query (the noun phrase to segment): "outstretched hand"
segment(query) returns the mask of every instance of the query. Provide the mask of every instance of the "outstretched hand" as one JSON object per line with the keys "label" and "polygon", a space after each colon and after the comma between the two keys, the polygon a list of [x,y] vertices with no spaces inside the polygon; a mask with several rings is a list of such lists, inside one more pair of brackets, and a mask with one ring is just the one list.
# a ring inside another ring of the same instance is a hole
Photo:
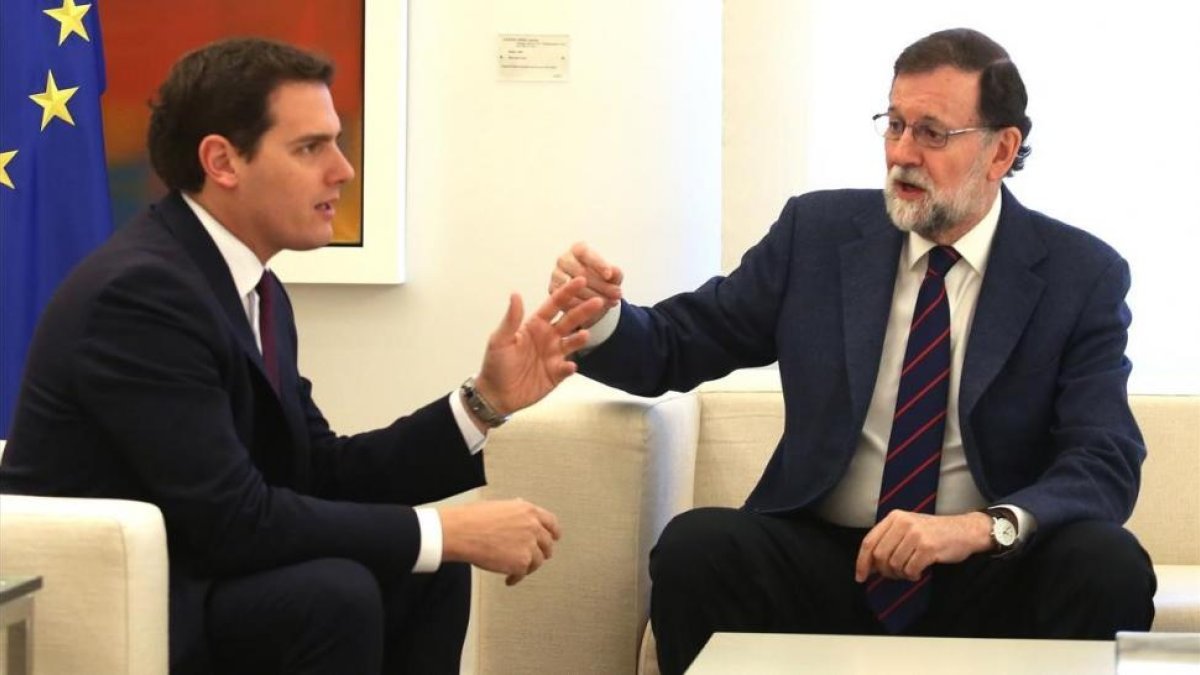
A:
{"label": "outstretched hand", "polygon": [[557,288],[527,321],[522,322],[524,311],[521,296],[513,294],[506,314],[497,330],[490,336],[479,375],[476,379],[476,389],[500,414],[509,414],[533,404],[545,396],[566,378],[576,371],[576,364],[566,358],[587,344],[587,332],[580,327],[593,321],[604,311],[604,301],[596,297],[580,303],[575,296],[588,284],[585,278],[577,277]]}
{"label": "outstretched hand", "polygon": [[590,327],[609,310],[619,305],[622,295],[623,272],[620,268],[607,262],[602,256],[583,242],[577,242],[558,258],[549,279],[549,292],[553,294],[574,278],[583,277],[588,282],[576,292],[574,298],[570,300],[570,307],[598,297],[604,302],[604,309],[582,325],[586,328]]}

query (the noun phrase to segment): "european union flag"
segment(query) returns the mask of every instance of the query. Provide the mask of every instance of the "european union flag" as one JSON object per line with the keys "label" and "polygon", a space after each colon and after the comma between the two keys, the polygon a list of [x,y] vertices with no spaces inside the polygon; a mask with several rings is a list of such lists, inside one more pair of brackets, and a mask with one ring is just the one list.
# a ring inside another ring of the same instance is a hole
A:
{"label": "european union flag", "polygon": [[105,88],[105,72],[97,3],[76,4],[75,0],[4,0],[0,5],[0,282],[0,438],[6,437],[15,404],[27,348],[40,312],[68,271],[113,231],[99,98]]}

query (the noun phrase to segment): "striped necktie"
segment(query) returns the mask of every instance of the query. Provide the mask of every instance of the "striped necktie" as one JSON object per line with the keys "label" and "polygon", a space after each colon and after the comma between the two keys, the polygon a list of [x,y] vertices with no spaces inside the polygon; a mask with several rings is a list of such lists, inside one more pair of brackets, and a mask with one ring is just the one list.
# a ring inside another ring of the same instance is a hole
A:
{"label": "striped necktie", "polygon": [[[950,246],[939,246],[929,251],[927,271],[919,289],[901,373],[894,417],[889,441],[876,517],[877,522],[894,509],[930,514],[934,513],[945,427],[950,371],[950,315],[944,277],[961,256]],[[889,633],[899,633],[928,608],[930,594],[931,567],[915,582],[887,579],[877,575],[867,584],[868,603]]]}

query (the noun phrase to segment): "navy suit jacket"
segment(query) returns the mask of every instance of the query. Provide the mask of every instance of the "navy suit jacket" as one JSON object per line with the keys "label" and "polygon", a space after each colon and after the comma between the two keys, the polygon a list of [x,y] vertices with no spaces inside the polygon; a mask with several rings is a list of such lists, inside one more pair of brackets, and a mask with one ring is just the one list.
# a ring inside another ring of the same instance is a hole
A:
{"label": "navy suit jacket", "polygon": [[206,661],[204,598],[213,580],[325,557],[351,558],[383,573],[406,573],[415,563],[421,538],[412,505],[435,500],[480,485],[484,480],[481,456],[471,456],[444,398],[380,430],[349,437],[335,436],[310,396],[311,386],[296,370],[296,334],[291,305],[281,286],[275,299],[281,385],[279,394],[269,385],[255,340],[229,270],[208,234],[179,195],[173,193],[117,232],[72,272],[44,311],[30,351],[11,435],[0,468],[0,491],[29,494],[136,499],[154,503],[163,511],[169,543],[172,671],[190,670]]}
{"label": "navy suit jacket", "polygon": [[[779,363],[785,406],[785,433],[746,505],[755,511],[783,513],[807,509],[834,487],[849,465],[868,410],[876,380],[904,235],[889,222],[880,190],[842,190],[792,197],[767,235],[746,253],[736,271],[649,308],[623,304],[616,333],[579,362],[583,374],[636,394],[655,395],[667,390],[686,390],[737,368]],[[966,457],[974,479],[985,499],[1028,509],[1043,533],[1067,522],[1091,518],[1123,523],[1135,505],[1145,447],[1127,401],[1126,384],[1131,365],[1124,354],[1130,315],[1124,299],[1130,283],[1127,262],[1097,238],[1021,206],[1005,187],[999,221],[968,340],[960,387],[959,414]]]}

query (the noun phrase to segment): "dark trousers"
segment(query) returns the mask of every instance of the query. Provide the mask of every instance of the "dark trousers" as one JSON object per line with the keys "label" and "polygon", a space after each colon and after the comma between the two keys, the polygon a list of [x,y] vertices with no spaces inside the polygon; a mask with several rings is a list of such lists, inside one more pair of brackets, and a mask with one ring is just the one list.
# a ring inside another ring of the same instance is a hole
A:
{"label": "dark trousers", "polygon": [[207,616],[207,631],[218,672],[234,674],[368,675],[409,673],[458,674],[470,609],[470,567],[463,564],[445,564],[434,574],[399,573],[381,578],[359,563],[344,559],[319,559],[216,583],[210,592]]}
{"label": "dark trousers", "polygon": [[[668,524],[651,554],[651,618],[657,642],[659,665],[665,675],[684,672],[714,632],[744,632],[882,634],[883,630],[866,603],[863,586],[854,581],[854,564],[865,530],[840,528],[806,515],[779,517],[726,508],[703,508],[683,513]],[[1150,630],[1156,581],[1149,556],[1129,531],[1109,523],[1084,520],[1038,536],[1031,546],[1010,557],[974,556],[959,564],[935,566],[930,609],[905,634],[929,636],[1086,639],[1113,639],[1116,630]]]}

